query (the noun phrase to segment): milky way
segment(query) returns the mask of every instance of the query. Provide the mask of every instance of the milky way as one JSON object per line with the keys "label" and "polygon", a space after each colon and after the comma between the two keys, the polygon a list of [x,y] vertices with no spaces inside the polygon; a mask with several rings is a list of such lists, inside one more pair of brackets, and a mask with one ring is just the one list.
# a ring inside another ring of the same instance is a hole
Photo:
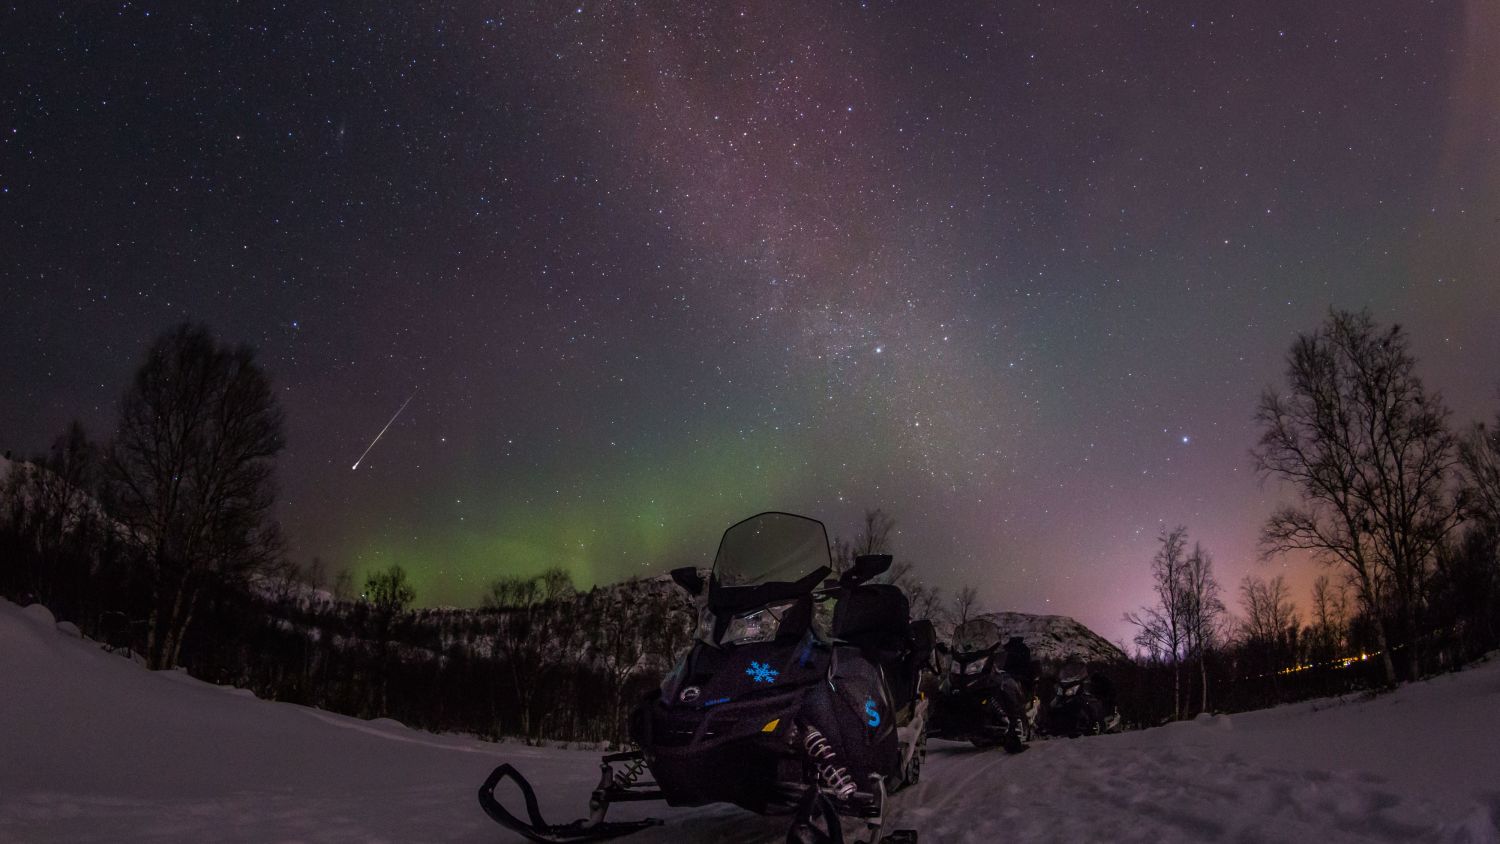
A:
{"label": "milky way", "polygon": [[[487,579],[561,563],[586,583],[708,559],[723,525],[763,508],[809,512],[848,535],[862,507],[883,506],[899,520],[896,550],[944,588],[975,582],[990,607],[1071,614],[1119,639],[1121,613],[1147,599],[1143,570],[1160,526],[1182,523],[1216,555],[1223,580],[1287,570],[1301,593],[1315,572],[1302,561],[1255,562],[1255,531],[1279,493],[1249,469],[1256,394],[1278,378],[1290,340],[1339,306],[1408,325],[1425,374],[1465,423],[1500,410],[1500,157],[1500,13],[1486,0],[1450,3],[1275,3],[1086,8],[1061,4],[402,4],[358,14],[270,4],[184,11],[148,3],[75,11],[0,10],[0,233],[0,359],[0,447],[30,454],[77,416],[101,438],[149,336],[185,318],[258,348],[289,416],[281,514],[298,560],[320,556],[331,569],[406,564],[425,603],[472,603]],[[423,388],[356,473],[347,471],[370,427],[421,382]]]}

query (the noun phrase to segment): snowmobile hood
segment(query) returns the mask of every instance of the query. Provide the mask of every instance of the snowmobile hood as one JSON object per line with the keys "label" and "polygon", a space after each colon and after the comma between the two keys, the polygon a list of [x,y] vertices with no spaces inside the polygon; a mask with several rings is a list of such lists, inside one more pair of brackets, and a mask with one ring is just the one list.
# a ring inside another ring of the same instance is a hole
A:
{"label": "snowmobile hood", "polygon": [[723,649],[699,645],[695,647],[682,668],[682,676],[672,690],[672,699],[663,701],[668,707],[707,710],[726,703],[760,697],[768,697],[780,692],[800,689],[823,679],[829,664],[829,650],[809,632],[798,641],[753,643]]}

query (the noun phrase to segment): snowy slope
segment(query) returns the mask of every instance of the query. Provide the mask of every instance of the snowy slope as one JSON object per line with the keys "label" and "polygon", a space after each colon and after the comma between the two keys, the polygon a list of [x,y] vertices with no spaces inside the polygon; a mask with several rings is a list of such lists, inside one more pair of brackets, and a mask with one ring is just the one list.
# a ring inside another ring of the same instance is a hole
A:
{"label": "snowy slope", "polygon": [[[44,610],[0,603],[0,841],[510,841],[480,813],[473,794],[479,781],[498,760],[513,761],[537,781],[546,811],[560,819],[581,813],[596,772],[593,753],[494,744],[415,732],[390,722],[363,722],[204,684],[177,673],[152,673],[59,631]],[[1493,725],[1500,708],[1500,661],[1365,701],[1322,701],[1114,736],[1040,743],[1018,758],[935,741],[923,783],[898,798],[896,824],[918,828],[924,842],[1055,841],[1500,841],[1500,744]],[[779,842],[783,824],[721,807],[688,811],[661,809],[668,826],[628,840],[642,842]]]}

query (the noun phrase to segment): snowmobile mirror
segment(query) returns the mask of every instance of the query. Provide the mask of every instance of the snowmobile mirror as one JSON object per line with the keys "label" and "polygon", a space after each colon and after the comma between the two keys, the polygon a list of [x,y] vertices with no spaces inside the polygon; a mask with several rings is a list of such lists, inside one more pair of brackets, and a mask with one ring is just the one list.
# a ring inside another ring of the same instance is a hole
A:
{"label": "snowmobile mirror", "polygon": [[843,580],[850,585],[862,583],[887,571],[891,566],[893,557],[889,554],[866,554],[857,556],[851,569],[845,573]]}
{"label": "snowmobile mirror", "polygon": [[698,596],[702,594],[704,589],[704,580],[696,567],[687,566],[673,569],[670,573],[672,580],[692,596]]}

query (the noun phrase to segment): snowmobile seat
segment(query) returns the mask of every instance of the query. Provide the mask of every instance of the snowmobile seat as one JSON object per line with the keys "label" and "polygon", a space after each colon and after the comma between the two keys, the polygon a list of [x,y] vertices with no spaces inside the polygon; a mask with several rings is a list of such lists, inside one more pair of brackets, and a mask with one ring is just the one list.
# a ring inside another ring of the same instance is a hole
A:
{"label": "snowmobile seat", "polygon": [[[866,584],[854,588],[837,604],[832,623],[833,636],[859,648],[866,658],[882,666],[893,696],[893,705],[898,711],[916,695],[917,672],[930,654],[932,636],[930,623],[920,622],[915,626],[910,620],[909,603],[904,593],[896,586],[885,584]],[[924,625],[928,638],[928,652],[913,668],[912,661],[917,652],[914,627]]]}
{"label": "snowmobile seat", "polygon": [[1099,672],[1095,672],[1090,675],[1090,690],[1095,696],[1111,707],[1115,704],[1115,692],[1113,684],[1107,676]]}
{"label": "snowmobile seat", "polygon": [[936,634],[932,621],[925,619],[910,622],[911,647],[899,671],[895,672],[891,678],[892,691],[898,709],[917,697],[922,671],[930,664],[936,641]]}
{"label": "snowmobile seat", "polygon": [[920,619],[910,623],[913,652],[913,666],[918,669],[922,668],[931,658],[937,642],[936,632],[933,623],[927,619]]}
{"label": "snowmobile seat", "polygon": [[1024,677],[1030,673],[1031,667],[1031,657],[1030,650],[1022,637],[1013,636],[1002,646],[1005,654],[1003,670],[1015,677]]}
{"label": "snowmobile seat", "polygon": [[868,584],[852,588],[837,604],[832,622],[832,632],[835,637],[855,645],[875,656],[877,652],[890,655],[877,661],[884,663],[904,654],[911,647],[910,611],[907,597],[898,587],[887,584]]}

